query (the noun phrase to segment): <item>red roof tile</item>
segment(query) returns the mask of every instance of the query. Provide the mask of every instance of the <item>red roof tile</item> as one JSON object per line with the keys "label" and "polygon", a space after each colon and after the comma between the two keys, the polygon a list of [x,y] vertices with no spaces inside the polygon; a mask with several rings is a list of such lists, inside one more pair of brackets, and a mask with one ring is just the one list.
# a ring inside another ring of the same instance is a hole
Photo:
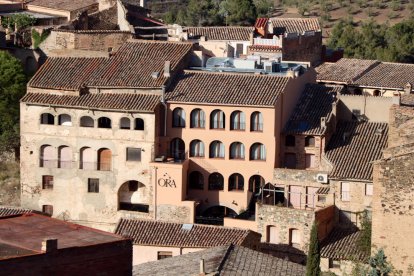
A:
{"label": "red roof tile", "polygon": [[318,18],[279,18],[274,17],[276,18],[270,18],[270,20],[274,28],[283,29],[287,33],[302,33],[308,31],[320,31],[321,29],[318,19]]}
{"label": "red roof tile", "polygon": [[107,59],[103,58],[79,58],[67,57],[63,58],[59,57],[60,58],[48,58],[41,68],[36,73],[33,78],[29,82],[27,86],[39,88],[44,88],[68,90],[77,90],[81,88],[89,78],[94,71]]}
{"label": "red roof tile", "polygon": [[255,28],[259,29],[262,28],[266,28],[267,26],[268,20],[269,22],[269,18],[257,18],[256,22],[255,23]]}
{"label": "red roof tile", "polygon": [[84,0],[80,1],[68,0],[35,0],[31,1],[27,1],[30,2],[26,4],[36,6],[52,9],[70,11],[74,11],[94,5],[98,6],[98,2],[95,0]]}
{"label": "red roof tile", "polygon": [[232,243],[236,245],[241,245],[249,235],[255,235],[260,241],[260,234],[249,230],[225,227],[221,226],[199,225],[195,224],[191,225],[190,229],[183,229],[183,224],[157,221],[132,219],[126,219],[122,218],[118,224],[115,233],[125,237],[129,237],[133,239],[133,244],[141,245],[156,246],[183,247],[204,248],[225,245]]}
{"label": "red roof tile", "polygon": [[[189,54],[192,48],[192,43],[151,41],[145,41],[137,40],[124,43],[118,51],[98,68],[98,70],[92,75],[87,83],[88,86],[97,87],[121,87],[158,88],[165,84],[168,78],[163,76],[165,62],[170,60],[172,73],[176,70],[181,61]],[[159,76],[155,78],[151,74],[158,71]]]}
{"label": "red roof tile", "polygon": [[187,27],[182,30],[188,33],[188,38],[198,38],[202,36],[205,36],[207,40],[222,40],[245,41],[249,41],[251,36],[254,32],[254,27],[248,27],[226,26],[222,26],[216,27]]}
{"label": "red roof tile", "polygon": [[27,213],[31,213],[33,211],[29,209],[19,208],[21,207],[4,206],[0,206],[0,217],[3,217],[7,216],[23,214]]}
{"label": "red roof tile", "polygon": [[249,51],[262,52],[271,52],[278,53],[282,52],[282,48],[278,47],[279,46],[265,45],[252,45],[248,47]]}
{"label": "red roof tile", "polygon": [[80,96],[58,95],[47,93],[27,93],[20,101],[29,104],[47,105],[68,107],[75,108],[98,108],[112,110],[123,110],[141,112],[153,112],[155,108],[160,101],[160,95],[152,94],[138,94],[114,93],[108,94],[104,93],[96,94],[83,94]]}
{"label": "red roof tile", "polygon": [[382,150],[387,147],[388,131],[388,123],[362,122],[348,122],[340,121],[337,125],[335,133],[330,140],[325,154],[328,159],[333,165],[333,169],[329,176],[333,178],[353,180],[372,180],[373,166],[371,162],[380,159],[382,155]]}
{"label": "red roof tile", "polygon": [[234,73],[220,73],[200,71],[186,71],[179,75],[166,94],[166,100],[173,102],[202,103],[213,104],[229,104],[249,106],[274,106],[280,94],[284,91],[289,80],[289,77],[283,77],[267,75],[261,75]]}

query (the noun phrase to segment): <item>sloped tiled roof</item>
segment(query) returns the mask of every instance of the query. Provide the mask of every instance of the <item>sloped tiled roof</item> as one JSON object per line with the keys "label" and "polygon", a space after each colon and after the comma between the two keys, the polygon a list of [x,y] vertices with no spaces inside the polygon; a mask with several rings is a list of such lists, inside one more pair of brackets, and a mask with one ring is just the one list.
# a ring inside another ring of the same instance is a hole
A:
{"label": "sloped tiled roof", "polygon": [[284,18],[277,17],[273,18],[269,18],[274,28],[277,28],[284,29],[286,33],[302,33],[306,31],[320,31],[321,29],[318,19],[319,18]]}
{"label": "sloped tiled roof", "polygon": [[72,90],[77,90],[82,87],[96,69],[104,62],[105,58],[82,58],[66,57],[64,58],[59,57],[55,58],[48,58],[47,60],[35,74],[28,84],[30,87],[55,89]]}
{"label": "sloped tiled roof", "polygon": [[260,75],[233,73],[219,73],[195,71],[185,71],[179,75],[166,95],[167,101],[178,102],[197,103],[220,104],[229,104],[249,106],[274,106],[279,96],[284,90],[289,80],[287,77],[282,77],[266,75]]}
{"label": "sloped tiled roof", "polygon": [[379,64],[379,62],[375,60],[367,60],[355,59],[343,58],[335,63],[325,63],[316,68],[318,81],[327,81],[343,83],[352,83],[364,74],[370,69]]}
{"label": "sloped tiled roof", "polygon": [[4,217],[7,216],[23,214],[27,213],[31,213],[32,211],[32,210],[19,207],[5,206],[0,206],[0,217]]}
{"label": "sloped tiled roof", "polygon": [[331,85],[307,84],[298,103],[285,128],[285,133],[290,134],[320,135],[324,134],[327,127],[321,127],[321,117],[328,117],[332,111],[332,105],[336,100],[336,95],[342,91],[343,87],[339,86]]}
{"label": "sloped tiled roof", "polygon": [[137,94],[115,93],[83,94],[80,96],[58,95],[47,93],[27,93],[20,101],[28,104],[49,105],[66,107],[77,108],[99,108],[111,110],[126,110],[131,111],[152,112],[160,101],[160,95],[152,94]]}
{"label": "sloped tiled roof", "polygon": [[331,233],[322,241],[320,251],[321,257],[326,258],[330,258],[336,260],[347,260],[367,262],[369,255],[359,249],[357,244],[359,236],[361,232],[354,228],[344,229],[338,227],[333,229]]}
{"label": "sloped tiled roof", "polygon": [[187,27],[182,30],[188,33],[188,38],[198,38],[202,36],[205,36],[207,40],[222,40],[245,41],[250,41],[250,35],[255,31],[254,27],[247,27],[225,26],[216,26],[214,27]]}
{"label": "sloped tiled roof", "polygon": [[257,18],[255,24],[255,28],[266,28],[267,26],[267,24],[269,20],[269,18]]}
{"label": "sloped tiled roof", "polygon": [[392,63],[382,62],[370,70],[355,81],[355,84],[362,86],[393,88],[403,89],[408,82],[414,85],[414,64]]}
{"label": "sloped tiled roof", "polygon": [[414,94],[402,94],[401,97],[401,105],[406,106],[414,106]]}
{"label": "sloped tiled roof", "polygon": [[[388,127],[388,123],[364,122],[348,122],[340,121],[337,125],[336,131],[329,143],[325,154],[329,161],[333,164],[333,169],[329,177],[336,178],[354,180],[372,180],[373,167],[371,162],[380,159],[382,154],[382,150],[387,147]],[[378,130],[383,130],[379,134]]]}
{"label": "sloped tiled roof", "polygon": [[207,249],[170,258],[164,259],[154,262],[145,263],[140,265],[134,266],[133,271],[133,276],[144,275],[186,275],[199,275],[200,271],[200,259],[204,260],[206,274],[211,275],[251,275],[294,276],[305,275],[305,266],[250,249],[241,246],[227,245]]}
{"label": "sloped tiled roof", "polygon": [[115,233],[122,236],[132,238],[134,244],[152,246],[186,247],[201,248],[211,247],[225,245],[232,243],[240,246],[250,234],[257,235],[259,240],[261,235],[250,230],[224,227],[220,226],[199,225],[193,224],[190,230],[183,229],[183,224],[167,222],[132,219],[126,219],[122,218],[118,224]]}
{"label": "sloped tiled roof", "polygon": [[[97,72],[91,76],[87,85],[94,87],[129,87],[152,88],[160,87],[165,84],[168,78],[163,76],[165,62],[170,60],[171,66],[171,72],[175,71],[179,64],[192,49],[192,43],[152,41],[146,41],[138,40],[124,43],[118,51],[98,68]],[[159,72],[159,76],[155,78],[150,75],[154,72]]]}
{"label": "sloped tiled roof", "polygon": [[75,11],[80,9],[85,8],[94,4],[98,5],[98,2],[95,0],[84,0],[80,1],[68,0],[32,0],[34,1],[29,1],[28,5],[32,5],[52,9],[70,11]]}

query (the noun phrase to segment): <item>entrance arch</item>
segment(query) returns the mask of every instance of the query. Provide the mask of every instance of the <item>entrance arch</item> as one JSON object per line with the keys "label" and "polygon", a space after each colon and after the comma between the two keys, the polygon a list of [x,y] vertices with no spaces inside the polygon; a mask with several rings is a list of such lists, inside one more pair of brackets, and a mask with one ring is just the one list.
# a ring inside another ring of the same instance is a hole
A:
{"label": "entrance arch", "polygon": [[147,195],[148,191],[145,185],[138,181],[134,180],[125,181],[121,186],[118,191],[118,196],[119,210],[135,211],[149,213],[149,206],[147,200]]}

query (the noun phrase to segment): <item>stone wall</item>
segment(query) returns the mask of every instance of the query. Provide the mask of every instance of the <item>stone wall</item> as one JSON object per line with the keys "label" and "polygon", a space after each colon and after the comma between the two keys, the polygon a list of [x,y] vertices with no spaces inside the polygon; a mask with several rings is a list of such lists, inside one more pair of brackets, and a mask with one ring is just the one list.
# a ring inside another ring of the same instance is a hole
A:
{"label": "stone wall", "polygon": [[315,215],[313,211],[295,209],[261,204],[257,204],[256,218],[257,224],[258,232],[262,234],[262,241],[268,241],[268,235],[267,230],[268,226],[275,226],[278,231],[280,244],[289,244],[290,240],[289,233],[291,229],[295,229],[299,230],[300,236],[300,245],[298,249],[307,252],[309,243],[311,228],[315,219]]}
{"label": "stone wall", "polygon": [[165,205],[158,205],[157,208],[157,220],[161,220],[166,221],[180,223],[188,223],[190,218],[191,212],[190,208],[189,208],[185,206],[180,206],[164,204]]}
{"label": "stone wall", "polygon": [[388,111],[392,105],[392,97],[378,97],[368,96],[346,95],[339,95],[339,101],[338,105],[337,114],[339,120],[352,121],[352,110],[359,110],[361,115],[365,116],[369,121],[374,122],[387,122],[389,118],[388,115]]}
{"label": "stone wall", "polygon": [[283,60],[290,61],[306,61],[311,62],[312,65],[316,65],[321,62],[322,48],[322,32],[315,32],[314,35],[308,35],[310,36],[302,35],[294,37],[284,37],[282,41]]}

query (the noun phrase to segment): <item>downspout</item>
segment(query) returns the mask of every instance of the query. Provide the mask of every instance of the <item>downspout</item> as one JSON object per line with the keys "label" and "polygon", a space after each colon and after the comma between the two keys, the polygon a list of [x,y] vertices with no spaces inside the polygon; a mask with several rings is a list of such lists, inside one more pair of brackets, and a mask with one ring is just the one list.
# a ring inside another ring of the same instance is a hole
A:
{"label": "downspout", "polygon": [[166,86],[164,85],[163,84],[162,89],[161,104],[163,105],[165,110],[164,117],[164,131],[163,136],[167,136],[167,105],[165,101],[165,96]]}
{"label": "downspout", "polygon": [[154,220],[158,219],[157,218],[157,181],[158,183],[157,174],[158,167],[154,167],[155,173],[154,190]]}

